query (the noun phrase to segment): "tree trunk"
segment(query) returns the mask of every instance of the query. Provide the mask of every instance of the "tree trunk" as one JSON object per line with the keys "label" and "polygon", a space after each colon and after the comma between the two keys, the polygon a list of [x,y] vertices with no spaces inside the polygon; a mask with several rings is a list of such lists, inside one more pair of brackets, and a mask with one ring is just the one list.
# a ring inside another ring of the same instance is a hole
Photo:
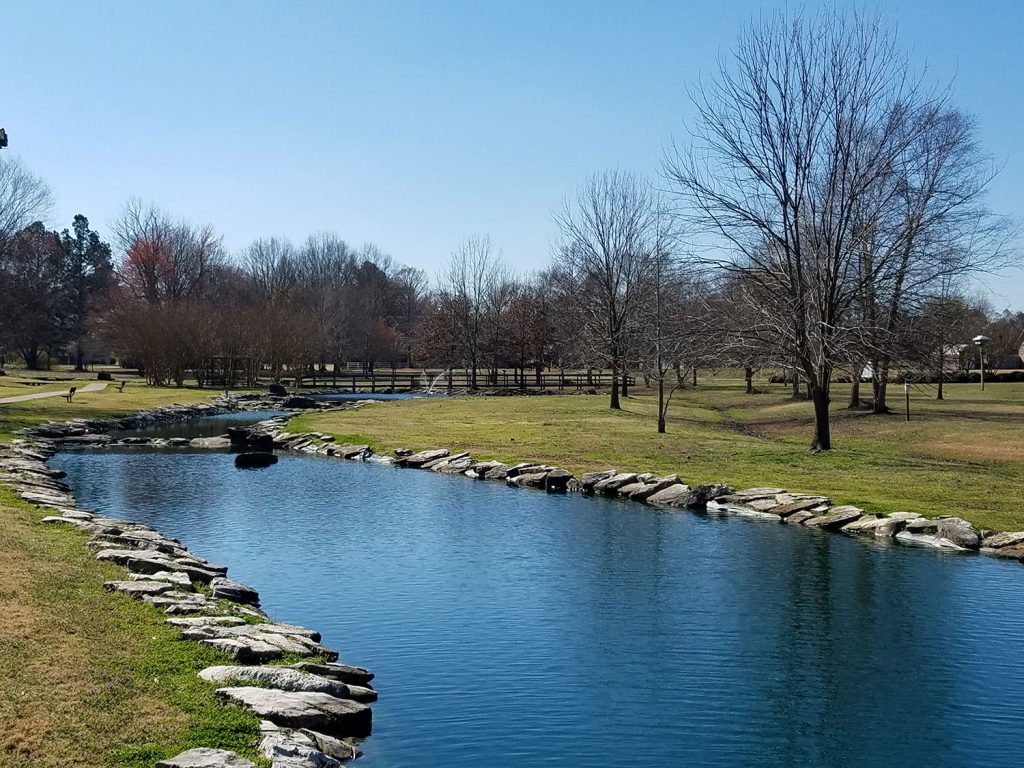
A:
{"label": "tree trunk", "polygon": [[657,429],[658,433],[665,433],[666,429],[665,422],[664,384],[664,373],[661,373],[658,380],[658,425]]}
{"label": "tree trunk", "polygon": [[944,345],[940,340],[938,359],[938,381],[937,400],[943,400],[944,365],[945,360],[944,349]]}
{"label": "tree trunk", "polygon": [[746,394],[750,395],[754,393],[752,379],[753,381],[753,369],[748,366],[744,368],[744,372],[746,385]]}
{"label": "tree trunk", "polygon": [[619,381],[617,364],[613,362],[611,372],[611,384],[610,409],[621,410],[619,395]]}
{"label": "tree trunk", "polygon": [[793,368],[793,377],[791,395],[791,400],[801,400],[800,389],[800,378],[797,369]]}
{"label": "tree trunk", "polygon": [[698,384],[698,373],[697,368],[695,365],[692,371],[692,384],[693,388],[697,388]]}
{"label": "tree trunk", "polygon": [[622,376],[622,387],[621,389],[623,397],[628,397],[628,371],[623,369]]}
{"label": "tree trunk", "polygon": [[849,409],[858,409],[862,406],[860,393],[861,387],[861,376],[862,366],[855,366],[853,370],[853,374],[850,400],[848,406]]}
{"label": "tree trunk", "polygon": [[830,402],[829,393],[817,386],[808,385],[812,387],[810,395],[814,406],[815,426],[815,436],[811,446],[811,450],[822,451],[831,449],[829,404]]}
{"label": "tree trunk", "polygon": [[887,388],[889,371],[887,362],[882,362],[876,370],[875,377],[873,382],[874,396],[872,411],[875,414],[888,414],[890,410],[887,405]]}
{"label": "tree trunk", "polygon": [[75,372],[85,372],[84,359],[84,350],[80,341],[76,344],[75,359]]}

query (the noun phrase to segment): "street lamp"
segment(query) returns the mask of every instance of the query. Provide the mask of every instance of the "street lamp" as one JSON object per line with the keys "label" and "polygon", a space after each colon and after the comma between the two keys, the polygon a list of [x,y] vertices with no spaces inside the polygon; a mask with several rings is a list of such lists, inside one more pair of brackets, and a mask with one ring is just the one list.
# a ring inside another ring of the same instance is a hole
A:
{"label": "street lamp", "polygon": [[972,339],[974,344],[979,347],[980,361],[980,379],[982,392],[984,391],[985,385],[984,371],[985,365],[985,356],[984,358],[985,344],[991,339],[983,335],[978,335]]}

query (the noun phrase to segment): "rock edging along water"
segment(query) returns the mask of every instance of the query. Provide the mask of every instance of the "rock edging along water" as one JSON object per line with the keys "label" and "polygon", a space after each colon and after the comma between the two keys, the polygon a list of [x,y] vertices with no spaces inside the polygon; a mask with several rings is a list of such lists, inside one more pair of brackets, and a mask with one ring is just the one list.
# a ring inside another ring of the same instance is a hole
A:
{"label": "rock edging along water", "polygon": [[829,496],[790,492],[780,488],[765,487],[736,490],[718,482],[688,486],[678,475],[658,476],[653,473],[639,473],[610,470],[586,473],[577,478],[566,470],[545,464],[527,462],[511,465],[492,460],[477,460],[465,452],[453,454],[446,448],[417,451],[398,449],[393,457],[377,456],[368,445],[338,445],[332,436],[321,433],[288,433],[286,417],[275,417],[248,427],[234,428],[231,439],[238,445],[257,445],[353,460],[376,461],[480,480],[502,481],[511,486],[555,492],[572,492],[632,500],[661,508],[682,508],[705,513],[731,514],[754,520],[793,525],[859,536],[883,537],[904,544],[961,552],[978,552],[1004,559],[1024,562],[1024,532],[979,531],[970,522],[954,515],[929,518],[917,513],[872,514],[852,505],[833,505]]}
{"label": "rock edging along water", "polygon": [[[112,592],[149,603],[166,614],[166,622],[180,629],[181,637],[221,651],[233,660],[234,666],[213,666],[198,673],[205,679],[223,685],[214,692],[224,702],[248,708],[261,718],[259,750],[275,768],[331,768],[362,754],[350,739],[369,735],[372,725],[371,704],[378,696],[370,684],[374,675],[365,669],[338,663],[338,652],[322,645],[317,631],[275,622],[262,611],[256,589],[227,578],[227,568],[192,554],[179,540],[167,537],[145,524],[105,517],[78,506],[61,473],[45,463],[62,447],[101,446],[113,442],[98,429],[123,429],[247,409],[254,410],[277,406],[275,401],[219,397],[210,404],[158,408],[122,418],[51,423],[23,431],[26,437],[0,447],[0,483],[25,501],[50,513],[41,519],[42,524],[74,527],[92,535],[86,545],[96,552],[96,560],[118,564],[127,571],[125,579],[108,581],[103,585]],[[231,752],[199,746],[156,764],[160,768],[251,768],[254,763]],[[290,665],[272,664],[288,657],[307,659]]]}

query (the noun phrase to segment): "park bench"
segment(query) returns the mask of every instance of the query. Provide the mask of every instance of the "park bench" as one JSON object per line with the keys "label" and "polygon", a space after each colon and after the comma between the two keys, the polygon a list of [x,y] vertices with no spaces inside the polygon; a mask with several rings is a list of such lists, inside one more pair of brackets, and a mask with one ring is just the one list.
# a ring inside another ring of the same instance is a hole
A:
{"label": "park bench", "polygon": [[69,391],[63,395],[69,404],[71,403],[73,397],[77,390],[77,387],[70,387]]}
{"label": "park bench", "polygon": [[126,380],[123,380],[119,382],[118,387],[118,392],[121,393],[123,392],[126,384]]}

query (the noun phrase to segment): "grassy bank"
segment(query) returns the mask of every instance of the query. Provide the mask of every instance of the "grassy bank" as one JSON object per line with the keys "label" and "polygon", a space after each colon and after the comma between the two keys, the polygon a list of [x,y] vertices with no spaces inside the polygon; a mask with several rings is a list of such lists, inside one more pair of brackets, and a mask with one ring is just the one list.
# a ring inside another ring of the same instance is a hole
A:
{"label": "grassy bank", "polygon": [[1024,508],[1020,503],[1020,489],[1024,483],[1024,384],[991,384],[983,394],[977,385],[948,385],[945,400],[936,402],[933,389],[916,388],[911,399],[912,422],[904,421],[902,386],[892,395],[899,413],[881,417],[844,409],[848,393],[843,386],[834,393],[834,451],[816,455],[808,452],[813,416],[809,403],[790,401],[788,386],[759,385],[760,394],[745,395],[741,381],[717,380],[696,390],[679,391],[673,399],[667,434],[656,434],[654,397],[645,393],[625,400],[621,413],[608,410],[605,396],[424,399],[384,403],[360,410],[303,416],[291,429],[333,432],[341,442],[368,443],[382,453],[402,446],[415,449],[443,446],[505,461],[535,460],[556,464],[575,472],[611,468],[679,474],[689,483],[720,481],[739,487],[774,484],[791,490],[827,493],[838,503],[851,503],[876,512],[912,511],[931,515],[959,513],[981,527],[1005,530],[1024,529]]}
{"label": "grassy bank", "polygon": [[214,686],[197,678],[199,669],[224,662],[225,657],[194,642],[180,640],[178,630],[164,623],[164,616],[149,605],[106,592],[101,586],[105,580],[126,578],[122,568],[96,562],[84,544],[87,536],[71,529],[40,525],[42,513],[18,501],[8,491],[0,491],[0,682],[0,766],[123,766],[150,768],[156,760],[199,744],[226,747],[253,758],[258,719],[238,708],[219,706],[213,695]]}
{"label": "grassy bank", "polygon": [[[196,745],[223,747],[254,758],[258,720],[237,707],[221,707],[213,696],[214,687],[195,676],[202,667],[224,662],[225,656],[178,637],[178,631],[165,623],[163,615],[153,607],[103,590],[103,581],[125,578],[123,568],[96,562],[84,544],[87,536],[71,528],[40,525],[43,514],[0,488],[0,767],[115,766],[150,768],[157,759]],[[119,415],[159,405],[206,400],[210,391],[161,389],[129,385],[122,394],[113,389],[80,395],[69,405],[60,397],[0,406],[0,441],[19,427],[54,419]]]}

